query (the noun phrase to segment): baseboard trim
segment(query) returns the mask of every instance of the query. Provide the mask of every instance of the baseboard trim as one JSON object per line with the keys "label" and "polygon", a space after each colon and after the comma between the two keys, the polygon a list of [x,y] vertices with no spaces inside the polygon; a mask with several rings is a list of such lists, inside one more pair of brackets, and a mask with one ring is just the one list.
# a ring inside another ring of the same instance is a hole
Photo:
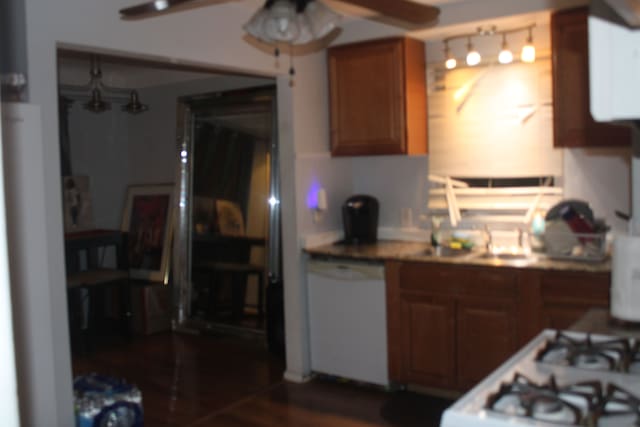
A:
{"label": "baseboard trim", "polygon": [[309,382],[312,378],[313,380],[313,376],[312,374],[306,375],[289,371],[285,371],[283,377],[285,381],[296,383],[304,383]]}

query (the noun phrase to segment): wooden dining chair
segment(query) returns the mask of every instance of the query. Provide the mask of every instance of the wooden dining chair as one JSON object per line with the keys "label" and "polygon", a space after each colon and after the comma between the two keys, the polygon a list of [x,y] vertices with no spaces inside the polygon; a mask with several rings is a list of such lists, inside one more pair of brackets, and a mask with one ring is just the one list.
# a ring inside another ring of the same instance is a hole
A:
{"label": "wooden dining chair", "polygon": [[[117,290],[119,312],[117,320],[120,332],[127,340],[132,335],[132,312],[128,265],[126,253],[126,237],[123,232],[112,230],[94,230],[79,233],[70,233],[65,236],[65,246],[67,265],[67,282],[70,335],[74,351],[79,352],[89,351],[94,345],[95,340],[106,319],[104,308],[108,293]],[[115,267],[108,268],[103,265],[104,253],[109,248],[115,248]]]}
{"label": "wooden dining chair", "polygon": [[262,326],[264,316],[265,266],[250,262],[251,250],[253,246],[264,246],[265,239],[261,238],[253,238],[246,236],[242,214],[239,207],[236,203],[225,200],[216,200],[217,233],[202,236],[194,235],[194,244],[193,269],[195,273],[205,277],[204,288],[207,294],[206,312],[207,316],[215,318],[219,313],[222,306],[219,301],[222,288],[225,283],[231,283],[231,319],[235,321],[242,319],[244,313],[247,282],[252,275],[257,278],[258,295],[257,308],[259,325]]}

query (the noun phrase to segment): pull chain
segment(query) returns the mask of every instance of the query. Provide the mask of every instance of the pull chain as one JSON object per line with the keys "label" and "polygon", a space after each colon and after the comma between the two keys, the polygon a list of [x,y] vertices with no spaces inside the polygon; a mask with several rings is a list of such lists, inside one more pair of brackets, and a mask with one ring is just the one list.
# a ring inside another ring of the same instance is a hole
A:
{"label": "pull chain", "polygon": [[275,64],[275,68],[279,68],[280,64],[279,63],[280,53],[280,49],[276,46],[274,50]]}
{"label": "pull chain", "polygon": [[289,45],[289,55],[290,61],[289,74],[290,78],[289,81],[289,85],[290,87],[294,87],[295,81],[294,83],[295,70],[293,62],[293,50],[291,42]]}

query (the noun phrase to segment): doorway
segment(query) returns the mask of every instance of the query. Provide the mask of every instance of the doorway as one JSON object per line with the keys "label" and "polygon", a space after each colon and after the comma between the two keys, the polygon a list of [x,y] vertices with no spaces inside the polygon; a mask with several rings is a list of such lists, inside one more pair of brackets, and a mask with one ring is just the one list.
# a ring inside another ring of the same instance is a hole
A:
{"label": "doorway", "polygon": [[178,313],[185,313],[185,318],[180,320],[180,326],[199,329],[219,329],[263,333],[268,322],[273,322],[274,312],[266,310],[266,296],[269,284],[275,282],[279,275],[280,258],[279,205],[273,202],[278,197],[277,168],[278,164],[275,86],[255,88],[184,97],[180,99],[179,115],[182,129],[181,154],[179,161],[182,210],[178,213],[177,259],[183,260],[176,268],[179,294],[187,298],[176,298]]}
{"label": "doorway", "polygon": [[[244,109],[213,117],[210,112],[197,115],[194,128],[204,136],[223,128],[240,147],[195,145],[193,151],[214,159],[198,167],[199,175],[211,177],[210,168],[225,167],[242,173],[223,175],[263,189],[261,193],[246,190],[236,198],[230,188],[242,188],[228,183],[217,187],[213,180],[197,188],[196,194],[207,193],[201,188],[216,189],[214,198],[231,202],[241,212],[244,235],[261,241],[261,248],[248,250],[247,263],[261,266],[263,270],[247,279],[243,296],[230,305],[227,297],[234,292],[228,278],[223,279],[220,288],[220,315],[213,318],[225,328],[190,329],[198,334],[177,333],[171,324],[174,313],[173,296],[180,294],[179,287],[182,272],[191,270],[172,250],[168,283],[129,279],[133,335],[120,334],[120,324],[109,321],[118,318],[124,300],[108,291],[98,299],[79,292],[75,316],[69,315],[70,327],[86,331],[87,310],[109,320],[101,330],[91,330],[93,346],[71,353],[74,375],[95,372],[124,379],[138,385],[142,392],[146,418],[151,425],[187,426],[206,416],[281,381],[285,363],[266,349],[266,312],[259,323],[259,312],[266,304],[259,305],[257,281],[260,274],[265,284],[270,283],[265,267],[270,265],[272,217],[260,218],[256,213],[260,193],[273,194],[274,180],[255,183],[253,177],[277,173],[272,164],[275,154],[270,144],[276,139],[254,141],[250,138],[261,114],[267,113],[249,105]],[[104,84],[115,91],[103,91],[101,99],[109,103],[109,108],[87,108],[92,96],[89,85],[92,51],[60,50],[58,54],[59,66],[62,170],[66,177],[85,177],[73,184],[82,182],[92,212],[81,233],[97,229],[121,232],[127,190],[132,186],[156,186],[167,184],[174,187],[175,207],[181,200],[182,147],[176,145],[176,136],[182,134],[183,117],[180,102],[188,99],[194,111],[211,96],[221,99],[225,93],[240,95],[250,89],[274,87],[274,79],[247,75],[221,73],[215,70],[144,61],[124,56],[100,55],[100,70]],[[107,268],[118,267],[118,258],[112,250],[99,249],[94,261]],[[204,300],[194,299],[187,311],[209,322]],[[147,109],[130,112],[125,109],[133,89]],[[232,214],[223,228],[231,240],[240,232]],[[207,225],[197,221],[188,222],[213,232],[221,228],[216,215]],[[198,291],[202,297],[214,296],[205,282]],[[181,223],[176,223],[174,242],[179,244]],[[101,306],[99,310],[85,308],[87,299]],[[85,257],[74,268],[83,269],[90,260]],[[220,162],[217,157],[234,158],[237,163]],[[237,113],[243,117],[242,128],[235,125]],[[233,317],[241,321],[235,326],[225,324]],[[196,211],[194,205],[181,205],[190,212]],[[71,92],[66,86],[78,86],[80,90]],[[262,169],[254,174],[254,165],[261,165]],[[263,210],[270,211],[266,198]],[[246,111],[253,111],[247,119]]]}

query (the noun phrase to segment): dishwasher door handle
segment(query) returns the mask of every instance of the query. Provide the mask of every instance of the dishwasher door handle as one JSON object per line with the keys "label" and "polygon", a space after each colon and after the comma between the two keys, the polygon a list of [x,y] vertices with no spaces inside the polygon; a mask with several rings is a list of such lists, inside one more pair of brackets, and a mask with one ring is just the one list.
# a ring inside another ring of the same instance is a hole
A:
{"label": "dishwasher door handle", "polygon": [[317,262],[313,263],[309,263],[308,270],[309,274],[340,280],[359,280],[384,279],[384,269],[381,265],[359,264],[333,263],[329,262]]}

